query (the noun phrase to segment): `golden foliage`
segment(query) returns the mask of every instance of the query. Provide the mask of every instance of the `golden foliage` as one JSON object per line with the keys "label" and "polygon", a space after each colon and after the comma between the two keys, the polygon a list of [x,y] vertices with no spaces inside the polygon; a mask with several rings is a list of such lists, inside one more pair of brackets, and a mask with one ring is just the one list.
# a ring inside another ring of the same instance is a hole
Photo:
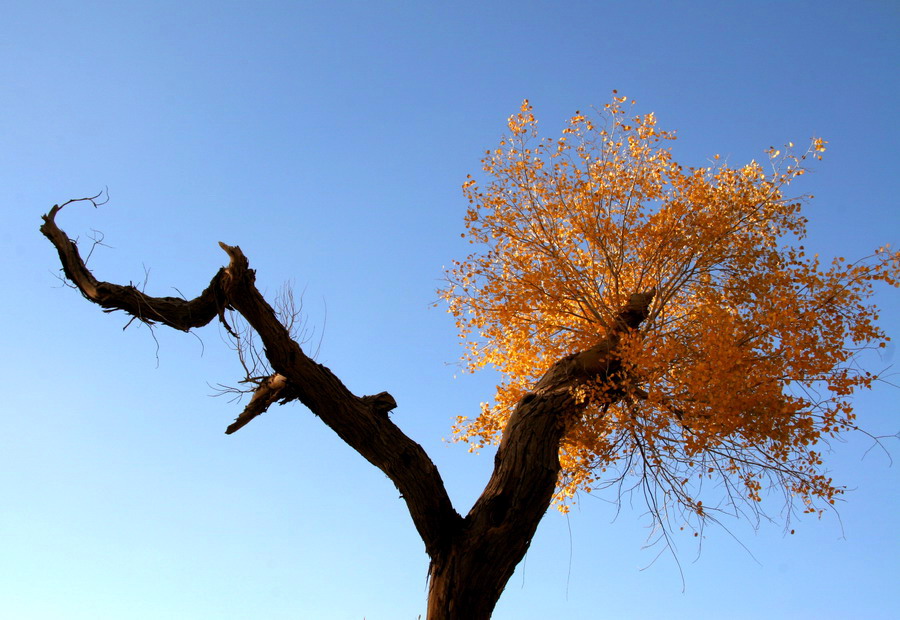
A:
{"label": "golden foliage", "polygon": [[800,200],[785,198],[786,187],[805,171],[805,162],[824,153],[826,141],[815,138],[804,154],[770,148],[768,166],[754,161],[735,169],[714,158],[711,167],[693,168],[678,165],[668,147],[675,135],[658,127],[654,114],[627,117],[624,97],[615,97],[594,119],[576,112],[558,139],[541,139],[528,101],[509,120],[509,134],[481,162],[490,182],[483,188],[470,176],[462,186],[469,202],[465,235],[476,250],[448,270],[445,297],[466,345],[465,361],[470,370],[493,365],[505,375],[492,405],[485,404],[476,419],[459,418],[455,437],[476,448],[498,441],[513,406],[556,360],[596,344],[630,294],[656,289],[649,319],[621,342],[619,354],[628,371],[624,393],[600,384],[578,388],[588,407],[565,439],[560,455],[563,471],[556,496],[563,511],[576,492],[622,483],[633,473],[658,517],[669,506],[687,508],[688,514],[705,517],[710,509],[697,498],[704,480],[719,478],[727,494],[719,509],[735,508],[736,497],[758,503],[763,489],[775,485],[812,512],[841,493],[821,467],[820,442],[856,426],[849,398],[856,389],[870,387],[876,377],[853,366],[854,355],[863,348],[884,347],[888,337],[876,326],[877,308],[868,301],[878,280],[896,286],[900,277],[900,254],[882,248],[867,258],[850,264],[841,257],[826,267],[797,244],[806,234]]}

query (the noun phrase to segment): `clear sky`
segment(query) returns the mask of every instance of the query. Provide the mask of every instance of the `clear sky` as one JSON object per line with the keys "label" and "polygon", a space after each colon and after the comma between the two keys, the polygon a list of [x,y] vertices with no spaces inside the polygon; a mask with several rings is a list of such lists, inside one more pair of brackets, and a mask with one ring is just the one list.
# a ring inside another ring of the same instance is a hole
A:
{"label": "clear sky", "polygon": [[[490,2],[128,2],[9,2],[0,11],[0,204],[4,214],[0,311],[6,322],[0,373],[4,397],[0,438],[0,617],[21,620],[140,619],[409,619],[425,611],[427,556],[393,485],[299,405],[275,408],[232,437],[222,433],[242,407],[211,395],[213,385],[239,380],[240,368],[214,325],[189,335],[126,325],[124,314],[107,315],[58,283],[56,253],[38,232],[39,216],[55,203],[109,189],[110,203],[98,210],[72,206],[57,219],[65,230],[86,240],[94,228],[106,235],[89,264],[103,280],[146,283],[151,294],[195,296],[226,259],[216,242],[239,244],[257,270],[260,286],[273,295],[286,280],[302,291],[309,324],[324,335],[319,356],[357,395],[389,390],[400,404],[393,417],[436,460],[458,510],[466,512],[488,478],[492,458],[446,442],[453,416],[471,414],[491,396],[496,376],[456,376],[459,348],[449,315],[432,307],[444,265],[463,254],[461,184],[505,130],[505,119],[528,97],[549,136],[576,110],[604,104],[616,88],[681,136],[673,149],[680,162],[699,166],[717,152],[736,165],[763,156],[766,147],[823,136],[830,149],[797,189],[818,196],[809,206],[810,246],[824,255],[864,256],[884,243],[900,244],[897,192],[900,6],[895,2]],[[863,437],[851,437],[828,456],[833,476],[851,488],[837,515],[793,520],[786,535],[778,503],[766,504],[776,522],[708,529],[699,549],[695,538],[675,539],[684,582],[672,554],[647,548],[645,507],[587,498],[567,517],[549,512],[498,606],[494,618],[898,618],[900,468]],[[857,400],[859,420],[876,435],[900,431],[899,389],[882,385]],[[886,330],[900,339],[900,293],[882,288],[878,298]],[[875,371],[897,362],[894,346],[864,361]]]}

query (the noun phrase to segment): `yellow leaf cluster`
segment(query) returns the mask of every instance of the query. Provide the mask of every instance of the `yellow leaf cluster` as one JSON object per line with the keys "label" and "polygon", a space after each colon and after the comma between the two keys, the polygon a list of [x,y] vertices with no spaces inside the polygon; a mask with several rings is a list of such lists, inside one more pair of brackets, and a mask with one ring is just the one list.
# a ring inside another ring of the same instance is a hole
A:
{"label": "yellow leaf cluster", "polygon": [[505,376],[492,404],[485,404],[476,419],[459,418],[454,435],[474,448],[498,441],[513,406],[556,360],[597,344],[631,294],[652,289],[657,291],[647,321],[620,342],[618,354],[628,372],[623,386],[581,385],[577,394],[588,406],[566,437],[559,456],[563,467],[557,497],[563,509],[576,492],[623,484],[631,475],[659,511],[674,504],[701,518],[711,509],[697,499],[704,481],[718,477],[727,496],[720,509],[739,498],[758,503],[765,489],[780,487],[788,498],[799,498],[808,511],[842,492],[823,472],[819,443],[855,426],[849,396],[876,380],[852,364],[860,349],[883,346],[888,338],[876,324],[877,308],[868,301],[878,280],[897,286],[900,279],[900,255],[885,248],[853,264],[840,259],[825,267],[798,244],[806,233],[801,201],[785,196],[789,184],[804,172],[808,158],[821,158],[826,142],[816,137],[805,153],[795,154],[792,144],[769,150],[771,171],[755,161],[734,169],[715,158],[713,167],[690,168],[676,163],[669,148],[676,135],[659,128],[654,114],[630,116],[623,97],[616,97],[594,118],[576,112],[558,139],[540,138],[529,102],[508,120],[510,134],[482,160],[488,183],[481,186],[470,176],[462,186],[469,203],[464,232],[474,251],[447,271],[447,286],[442,290],[466,347],[464,359],[470,370],[492,365]]}

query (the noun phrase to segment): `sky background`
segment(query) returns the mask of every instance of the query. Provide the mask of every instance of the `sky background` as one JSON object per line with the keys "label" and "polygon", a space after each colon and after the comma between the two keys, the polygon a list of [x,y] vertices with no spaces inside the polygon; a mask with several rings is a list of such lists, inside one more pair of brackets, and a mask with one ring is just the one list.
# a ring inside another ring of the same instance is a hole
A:
{"label": "sky background", "polygon": [[[493,454],[470,455],[447,439],[453,416],[471,414],[493,394],[494,375],[459,376],[457,340],[450,315],[433,306],[444,266],[464,254],[462,182],[505,131],[505,120],[528,97],[547,135],[555,136],[572,113],[608,102],[612,89],[637,100],[636,112],[656,112],[661,128],[678,130],[675,159],[697,167],[719,152],[735,165],[762,158],[767,147],[821,136],[830,142],[826,157],[796,188],[817,197],[808,207],[810,248],[827,256],[862,257],[884,243],[900,244],[897,196],[900,5],[895,2],[193,2],[12,2],[0,8],[0,181],[3,343],[0,454],[0,617],[25,620],[136,619],[414,619],[425,612],[427,558],[403,503],[390,483],[300,405],[275,408],[232,437],[222,433],[242,407],[211,395],[213,385],[238,381],[241,369],[215,325],[187,334],[130,326],[124,314],[105,314],[59,283],[56,254],[39,232],[40,216],[54,204],[109,188],[110,203],[98,210],[72,205],[56,221],[74,238],[102,231],[108,246],[96,250],[89,264],[101,280],[146,283],[151,295],[199,294],[226,259],[216,243],[240,244],[270,296],[286,281],[299,291],[324,362],[358,395],[390,391],[400,403],[392,418],[436,461],[458,510],[465,514],[488,478]],[[741,521],[706,530],[703,540],[676,537],[677,555],[647,548],[645,507],[588,497],[567,517],[550,511],[496,609],[495,618],[898,618],[900,467],[861,435],[835,446],[828,460],[834,478],[851,488],[836,514],[794,520],[787,535],[777,502],[765,505],[777,519],[757,531]],[[856,399],[860,422],[875,435],[900,431],[898,388],[883,384]],[[888,334],[900,339],[900,293],[882,287],[877,299]],[[875,371],[897,363],[894,345],[864,361]]]}

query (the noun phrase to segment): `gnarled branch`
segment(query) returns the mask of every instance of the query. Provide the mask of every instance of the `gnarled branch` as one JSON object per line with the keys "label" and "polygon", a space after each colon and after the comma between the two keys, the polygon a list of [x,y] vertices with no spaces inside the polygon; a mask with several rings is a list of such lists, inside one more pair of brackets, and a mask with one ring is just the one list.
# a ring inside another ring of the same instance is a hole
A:
{"label": "gnarled branch", "polygon": [[239,247],[219,243],[230,258],[230,264],[218,271],[202,294],[193,300],[149,296],[132,286],[123,286],[97,280],[83,262],[76,244],[56,225],[55,218],[62,207],[56,204],[44,217],[41,231],[57,249],[64,273],[85,298],[109,311],[121,310],[146,323],[160,323],[184,331],[207,324],[218,316],[225,323],[223,311],[231,307],[243,316],[260,337],[270,364],[275,374],[260,385],[247,408],[229,430],[234,431],[278,400],[295,397],[317,415],[347,443],[390,478],[400,491],[429,554],[434,556],[463,519],[453,508],[437,469],[422,447],[404,434],[387,416],[387,392],[374,399],[357,397],[327,368],[315,362],[305,354],[255,286],[255,274]]}
{"label": "gnarled branch", "polygon": [[86,266],[75,243],[56,224],[55,217],[62,208],[69,204],[92,199],[79,199],[54,206],[48,213],[42,216],[43,222],[39,229],[57,249],[64,274],[88,300],[102,307],[107,312],[122,310],[146,324],[161,323],[178,330],[185,331],[205,325],[218,316],[230,331],[223,314],[228,305],[222,294],[222,280],[225,274],[224,269],[220,269],[212,279],[209,286],[196,298],[189,300],[172,297],[150,297],[132,285],[125,286],[97,280]]}

